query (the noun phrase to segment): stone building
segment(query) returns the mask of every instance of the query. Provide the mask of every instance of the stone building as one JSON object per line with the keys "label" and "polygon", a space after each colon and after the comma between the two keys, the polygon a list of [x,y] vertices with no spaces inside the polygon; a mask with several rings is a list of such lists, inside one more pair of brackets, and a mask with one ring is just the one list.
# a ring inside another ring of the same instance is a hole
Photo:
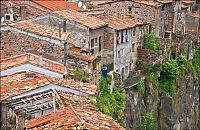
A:
{"label": "stone building", "polygon": [[103,49],[102,64],[107,66],[108,70],[112,70],[117,73],[121,74],[122,80],[126,79],[129,75],[130,71],[134,71],[134,68],[137,55],[137,50],[138,46],[141,46],[141,40],[146,30],[147,33],[148,29],[148,25],[140,21],[135,21],[131,19],[132,18],[126,16],[122,17],[114,15],[110,15],[103,13],[105,14],[96,14],[95,16],[100,19],[101,19],[108,24],[108,26],[105,31],[105,35],[104,40],[105,41]]}
{"label": "stone building", "polygon": [[69,45],[68,40],[67,42],[68,33],[65,32],[61,34],[57,28],[55,28],[37,24],[32,22],[28,21],[25,20],[7,25],[2,25],[1,28],[1,58],[8,58],[13,56],[22,54],[28,52],[34,53],[35,54],[39,54],[38,50],[43,50],[43,57],[46,58],[50,59],[53,61],[59,62],[65,66],[69,66],[69,71],[72,71],[74,67],[78,67],[82,69],[87,73],[92,73],[94,69],[92,68],[96,68],[95,64],[94,63],[96,58],[97,57],[89,55],[90,51],[86,50],[81,50],[81,48],[74,47]]}
{"label": "stone building", "polygon": [[200,41],[200,15],[196,13],[188,13],[186,16],[186,32],[193,35],[196,40],[199,41]]}
{"label": "stone building", "polygon": [[158,1],[160,0],[154,1],[149,1],[131,0],[116,0],[116,1],[104,3],[99,5],[99,7],[101,7],[105,9],[105,13],[112,14],[124,15],[128,15],[135,19],[135,20],[140,19],[146,22],[151,24],[156,34],[162,37],[164,37],[165,31],[169,31],[172,30],[173,24],[172,26],[173,20],[173,13],[174,5],[173,5],[171,0],[169,1]]}
{"label": "stone building", "polygon": [[[112,14],[123,15],[127,15],[131,16],[134,20],[140,19],[147,23],[151,24],[151,28],[155,30],[154,31],[156,35],[162,37],[160,38],[164,38],[166,34],[166,32],[170,32],[174,33],[179,32],[185,32],[185,11],[187,11],[191,4],[191,2],[185,2],[189,4],[186,4],[179,0],[150,0],[146,1],[136,0],[114,0],[111,2],[103,3],[98,5],[99,8],[104,8],[106,14]],[[182,7],[184,3],[184,10],[181,9],[181,5]]]}

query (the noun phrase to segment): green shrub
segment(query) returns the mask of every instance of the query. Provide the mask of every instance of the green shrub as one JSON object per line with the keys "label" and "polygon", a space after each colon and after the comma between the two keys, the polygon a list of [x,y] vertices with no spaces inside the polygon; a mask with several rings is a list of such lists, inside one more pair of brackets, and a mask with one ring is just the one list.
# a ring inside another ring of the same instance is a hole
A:
{"label": "green shrub", "polygon": [[105,114],[112,116],[115,119],[119,121],[121,121],[122,117],[122,114],[125,108],[126,93],[124,89],[116,87],[115,85],[113,88],[113,92],[111,95],[108,88],[111,81],[111,77],[104,78],[102,75],[99,84],[100,89],[102,94],[98,97],[96,101],[97,101],[96,105],[99,109],[99,110]]}
{"label": "green shrub", "polygon": [[147,112],[143,117],[140,127],[141,130],[151,130],[155,129],[156,126],[155,123],[153,116],[153,114],[149,112]]}
{"label": "green shrub", "polygon": [[146,49],[151,50],[155,50],[159,49],[160,43],[159,37],[156,36],[152,33],[147,33],[144,35],[143,48]]}

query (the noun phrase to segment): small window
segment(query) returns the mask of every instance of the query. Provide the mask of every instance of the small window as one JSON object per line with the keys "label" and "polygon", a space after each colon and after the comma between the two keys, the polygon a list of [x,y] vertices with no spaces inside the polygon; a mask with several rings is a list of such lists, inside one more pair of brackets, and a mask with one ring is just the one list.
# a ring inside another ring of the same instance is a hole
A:
{"label": "small window", "polygon": [[97,43],[97,38],[95,38],[95,43]]}
{"label": "small window", "polygon": [[101,35],[99,38],[99,52],[101,52],[101,41],[102,43],[101,39]]}
{"label": "small window", "polygon": [[117,31],[117,37],[116,41],[117,39],[117,44],[119,44],[120,39],[119,35],[119,31]]}
{"label": "small window", "polygon": [[120,49],[118,52],[118,58],[120,58]]}
{"label": "small window", "polygon": [[128,42],[128,30],[126,28],[126,32],[125,41]]}
{"label": "small window", "polygon": [[94,39],[91,39],[91,48],[95,47],[94,46]]}
{"label": "small window", "polygon": [[164,11],[164,7],[165,9],[164,4],[161,8],[162,11]]}
{"label": "small window", "polygon": [[132,7],[128,7],[129,14],[130,13],[132,12]]}
{"label": "small window", "polygon": [[132,36],[135,36],[135,28],[133,28],[132,31]]}
{"label": "small window", "polygon": [[124,35],[123,37],[123,31],[121,31],[121,43],[123,43],[123,39]]}

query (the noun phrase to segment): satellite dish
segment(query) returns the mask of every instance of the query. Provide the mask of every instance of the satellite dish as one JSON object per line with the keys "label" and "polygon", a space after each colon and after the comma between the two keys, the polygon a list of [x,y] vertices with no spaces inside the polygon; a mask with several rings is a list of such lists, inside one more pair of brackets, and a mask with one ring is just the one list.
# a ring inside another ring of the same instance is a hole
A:
{"label": "satellite dish", "polygon": [[2,17],[1,20],[2,24],[4,21],[4,17]]}
{"label": "satellite dish", "polygon": [[78,3],[78,7],[82,7],[83,3],[81,1],[79,2]]}

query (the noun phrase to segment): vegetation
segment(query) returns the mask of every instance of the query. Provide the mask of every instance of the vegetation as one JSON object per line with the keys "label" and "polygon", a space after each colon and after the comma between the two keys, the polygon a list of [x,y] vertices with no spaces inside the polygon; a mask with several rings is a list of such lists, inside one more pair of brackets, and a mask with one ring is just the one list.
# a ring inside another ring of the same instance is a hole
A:
{"label": "vegetation", "polygon": [[144,81],[142,79],[138,84],[133,87],[133,90],[136,91],[140,91],[140,92],[144,93],[145,89]]}
{"label": "vegetation", "polygon": [[155,121],[153,117],[153,114],[149,112],[147,112],[143,117],[140,127],[141,130],[151,130],[155,129],[156,125],[155,126]]}
{"label": "vegetation", "polygon": [[179,74],[179,67],[176,61],[174,60],[170,60],[168,61],[164,64],[162,65],[160,77],[158,78],[159,80],[159,85],[161,92],[165,92],[170,95],[172,95],[174,90],[173,86],[175,81],[177,78]]}
{"label": "vegetation", "polygon": [[144,46],[142,47],[145,49],[151,50],[155,50],[159,49],[160,43],[159,37],[156,36],[152,33],[146,33],[144,36],[144,41],[143,42]]}
{"label": "vegetation", "polygon": [[80,81],[88,83],[89,81],[89,76],[85,74],[83,70],[76,67],[73,69],[74,77],[74,79]]}
{"label": "vegetation", "polygon": [[125,104],[126,96],[125,90],[114,86],[112,95],[110,92],[108,88],[110,83],[111,83],[111,78],[109,76],[106,78],[105,79],[102,75],[99,84],[100,89],[102,93],[101,94],[96,100],[94,99],[91,100],[91,104],[92,103],[97,106],[100,110],[102,112],[105,114],[112,116],[112,117],[120,122],[121,120],[122,122],[122,114],[125,108]]}
{"label": "vegetation", "polygon": [[94,9],[94,4],[90,3],[87,5],[87,9]]}

